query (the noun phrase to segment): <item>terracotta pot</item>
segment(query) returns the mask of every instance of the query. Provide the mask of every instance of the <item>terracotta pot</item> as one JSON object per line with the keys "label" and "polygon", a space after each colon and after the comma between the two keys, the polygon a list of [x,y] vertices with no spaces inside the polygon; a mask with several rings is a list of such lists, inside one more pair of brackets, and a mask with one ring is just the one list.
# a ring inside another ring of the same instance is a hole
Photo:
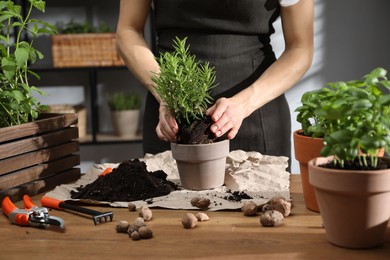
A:
{"label": "terracotta pot", "polygon": [[192,190],[201,190],[217,188],[223,185],[225,178],[226,158],[229,153],[229,140],[222,141],[208,144],[181,144],[171,143],[172,155],[176,161],[182,186],[184,188]]}
{"label": "terracotta pot", "polygon": [[111,111],[111,117],[114,129],[116,134],[121,137],[133,137],[137,134],[139,118],[140,111],[136,109],[137,110]]}
{"label": "terracotta pot", "polygon": [[[332,157],[321,157],[309,161],[309,178],[310,182],[315,188],[322,219],[324,224],[328,241],[335,245],[348,248],[370,248],[379,246],[384,244],[390,213],[390,169],[371,171],[366,171],[344,170],[323,168],[318,166],[332,160]],[[390,167],[390,157],[383,158]]]}
{"label": "terracotta pot", "polygon": [[299,162],[301,179],[305,204],[307,208],[318,213],[319,209],[315,193],[314,188],[309,182],[308,169],[308,163],[310,160],[320,156],[320,152],[323,147],[323,138],[314,138],[302,135],[302,130],[298,130],[293,133],[294,143],[295,158]]}

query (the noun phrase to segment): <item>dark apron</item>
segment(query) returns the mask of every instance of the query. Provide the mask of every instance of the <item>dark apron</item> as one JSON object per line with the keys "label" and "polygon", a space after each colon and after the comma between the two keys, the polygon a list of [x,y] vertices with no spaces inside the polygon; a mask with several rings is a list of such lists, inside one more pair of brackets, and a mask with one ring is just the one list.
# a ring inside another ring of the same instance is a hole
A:
{"label": "dark apron", "polygon": [[[172,40],[177,36],[181,38],[188,37],[187,42],[190,46],[190,52],[196,55],[198,59],[208,62],[216,68],[216,81],[220,84],[211,92],[215,100],[221,97],[231,97],[254,82],[276,59],[270,43],[270,34],[273,33],[272,23],[278,15],[278,8],[267,10],[266,4],[274,3],[274,1],[257,0],[239,0],[242,5],[247,4],[247,8],[236,9],[229,5],[233,0],[157,0],[155,4],[156,11],[157,45],[157,52],[172,51]],[[290,158],[291,148],[291,124],[289,107],[284,95],[282,95],[251,114],[243,122],[238,134],[230,143],[230,150],[256,151],[266,155],[286,156]],[[170,149],[170,144],[160,140],[157,136],[155,130],[158,123],[158,104],[153,96],[149,93],[146,100],[143,130],[143,144],[144,152],[154,154]],[[202,5],[217,5],[214,10],[219,10],[214,13],[209,11],[206,17],[200,17],[197,13]],[[172,12],[178,12],[178,8],[181,8],[182,16],[176,14],[175,19],[179,19],[181,23],[177,23],[169,18]],[[238,17],[237,11],[255,13]],[[237,19],[245,20],[245,24],[239,23]],[[264,22],[258,15],[264,15]],[[257,29],[263,31],[253,32]],[[243,31],[240,35],[238,31]]]}

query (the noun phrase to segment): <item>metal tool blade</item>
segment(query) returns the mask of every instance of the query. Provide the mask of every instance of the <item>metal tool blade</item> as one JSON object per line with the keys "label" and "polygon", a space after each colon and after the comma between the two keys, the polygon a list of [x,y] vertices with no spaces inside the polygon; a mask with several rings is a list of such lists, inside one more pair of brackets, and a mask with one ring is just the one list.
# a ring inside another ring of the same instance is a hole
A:
{"label": "metal tool blade", "polygon": [[49,216],[46,220],[46,224],[48,224],[58,226],[62,229],[64,228],[64,220],[61,218],[53,216]]}

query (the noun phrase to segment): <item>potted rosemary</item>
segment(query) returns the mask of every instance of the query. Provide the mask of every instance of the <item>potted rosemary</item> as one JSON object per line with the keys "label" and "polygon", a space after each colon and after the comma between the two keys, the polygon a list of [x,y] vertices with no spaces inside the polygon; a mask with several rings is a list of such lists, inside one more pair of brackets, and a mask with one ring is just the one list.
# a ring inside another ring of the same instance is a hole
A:
{"label": "potted rosemary", "polygon": [[[52,177],[44,188],[51,189],[50,185],[56,182],[54,175],[63,181],[70,181],[79,176],[79,170],[70,169],[79,163],[79,155],[65,159],[61,158],[78,151],[78,141],[71,141],[78,138],[77,128],[71,126],[77,124],[77,114],[44,114],[45,106],[41,105],[33,95],[34,91],[42,94],[38,87],[29,84],[29,77],[40,77],[30,68],[37,59],[43,59],[42,53],[33,47],[34,40],[43,34],[56,34],[56,29],[53,25],[31,17],[33,10],[44,12],[45,8],[45,0],[26,0],[26,9],[24,13],[22,7],[13,1],[2,1],[0,3],[0,57],[1,61],[0,76],[0,150],[3,151],[0,156],[0,187],[1,195],[7,194],[6,190],[33,180]],[[37,190],[33,188],[30,192],[43,192],[43,189]],[[34,185],[36,189],[40,185]]]}
{"label": "potted rosemary", "polygon": [[390,151],[390,82],[386,77],[387,71],[381,68],[375,68],[361,80],[330,83],[327,92],[328,99],[322,102],[315,112],[326,120],[327,124],[324,133],[324,146],[321,151],[322,156],[309,161],[309,181],[314,186],[320,210],[328,240],[335,245],[350,248],[368,248],[378,246],[384,243],[390,211],[390,158],[379,156],[381,150]]}
{"label": "potted rosemary", "polygon": [[152,76],[152,79],[156,86],[156,90],[167,107],[167,109],[175,118],[179,126],[179,131],[176,142],[171,144],[172,154],[177,163],[181,182],[184,188],[196,190],[215,188],[224,185],[226,157],[229,152],[229,140],[218,140],[209,129],[212,123],[211,118],[204,115],[208,107],[213,101],[211,94],[211,90],[216,86],[215,81],[215,68],[206,63],[197,60],[196,56],[191,54],[189,50],[189,45],[186,45],[186,38],[183,39],[175,38],[173,43],[174,51],[163,53],[157,59],[160,66],[160,73]]}
{"label": "potted rosemary", "polygon": [[141,96],[136,93],[132,93],[116,92],[108,97],[107,101],[111,112],[111,117],[113,126],[115,131],[118,136],[123,137],[133,137],[136,135],[138,128],[140,113],[140,108],[142,103]]}

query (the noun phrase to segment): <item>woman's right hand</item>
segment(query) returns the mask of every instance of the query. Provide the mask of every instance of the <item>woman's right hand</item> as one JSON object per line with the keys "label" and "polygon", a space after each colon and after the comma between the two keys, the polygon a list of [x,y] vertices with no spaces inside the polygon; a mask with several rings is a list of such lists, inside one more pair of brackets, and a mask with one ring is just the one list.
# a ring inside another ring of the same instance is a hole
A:
{"label": "woman's right hand", "polygon": [[169,142],[175,142],[178,131],[178,125],[175,119],[167,109],[165,105],[160,104],[159,111],[159,122],[156,128],[156,132],[159,138],[164,141]]}

